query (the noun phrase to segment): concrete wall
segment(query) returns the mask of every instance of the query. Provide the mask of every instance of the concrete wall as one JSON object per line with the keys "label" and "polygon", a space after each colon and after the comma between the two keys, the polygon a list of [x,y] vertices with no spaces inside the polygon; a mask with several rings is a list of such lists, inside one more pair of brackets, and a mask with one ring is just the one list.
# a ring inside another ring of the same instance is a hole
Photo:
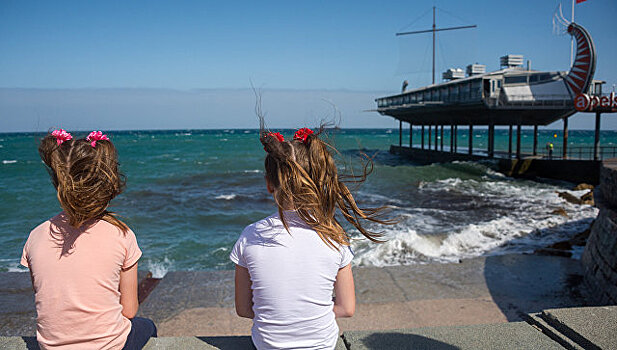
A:
{"label": "concrete wall", "polygon": [[600,172],[600,186],[594,191],[595,203],[599,207],[600,212],[594,224],[582,257],[582,262],[585,273],[585,281],[589,288],[592,298],[602,304],[617,304],[617,159],[606,161]]}

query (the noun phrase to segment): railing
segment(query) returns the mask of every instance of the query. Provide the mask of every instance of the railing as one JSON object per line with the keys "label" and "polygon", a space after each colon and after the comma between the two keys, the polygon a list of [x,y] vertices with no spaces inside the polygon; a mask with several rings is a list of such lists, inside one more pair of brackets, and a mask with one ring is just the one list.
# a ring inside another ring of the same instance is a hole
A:
{"label": "railing", "polygon": [[[567,151],[567,159],[576,160],[594,160],[594,146],[568,146]],[[558,146],[553,148],[552,152],[550,152],[545,148],[537,148],[536,156],[545,159],[563,159],[563,148]],[[598,150],[598,160],[602,160],[617,157],[617,146],[600,146]],[[521,156],[526,157],[533,156],[533,147],[521,147]],[[508,151],[496,150],[495,153],[498,158],[508,158]],[[516,150],[513,149],[510,155],[511,158],[516,158]]]}

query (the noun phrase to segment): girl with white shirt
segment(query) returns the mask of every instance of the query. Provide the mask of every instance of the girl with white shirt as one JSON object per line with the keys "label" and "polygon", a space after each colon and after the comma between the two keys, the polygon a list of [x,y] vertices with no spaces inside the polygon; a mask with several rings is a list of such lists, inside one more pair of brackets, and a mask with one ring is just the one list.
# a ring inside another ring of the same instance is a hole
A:
{"label": "girl with white shirt", "polygon": [[[349,246],[349,237],[335,217],[336,211],[368,239],[379,243],[380,234],[366,230],[361,222],[369,221],[385,224],[390,223],[379,218],[383,208],[360,209],[339,176],[331,152],[335,150],[320,139],[318,134],[307,128],[298,129],[291,141],[285,141],[281,134],[265,131],[262,117],[260,139],[266,152],[265,175],[267,191],[271,193],[278,208],[277,213],[247,226],[234,246],[229,258],[236,264],[235,279],[235,295],[236,311],[239,316],[253,319],[252,339],[257,349],[334,349],[340,332],[334,318],[354,316],[355,308],[355,294],[351,263],[353,254]],[[353,182],[362,181],[368,173],[366,166],[363,176],[351,178]]]}

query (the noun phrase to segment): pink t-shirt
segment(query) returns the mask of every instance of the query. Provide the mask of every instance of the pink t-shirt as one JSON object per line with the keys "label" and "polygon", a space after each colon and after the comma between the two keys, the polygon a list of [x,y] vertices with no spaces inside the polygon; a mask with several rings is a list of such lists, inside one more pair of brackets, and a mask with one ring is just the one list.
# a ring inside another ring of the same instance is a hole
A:
{"label": "pink t-shirt", "polygon": [[121,349],[124,345],[131,328],[131,322],[121,312],[119,285],[121,269],[127,268],[135,264],[141,255],[134,233],[130,230],[125,234],[115,226],[103,220],[98,221],[84,231],[73,228],[69,225],[66,214],[61,213],[37,227],[31,232],[23,250],[21,264],[29,268],[33,277],[33,283],[37,313],[37,340],[43,349]]}

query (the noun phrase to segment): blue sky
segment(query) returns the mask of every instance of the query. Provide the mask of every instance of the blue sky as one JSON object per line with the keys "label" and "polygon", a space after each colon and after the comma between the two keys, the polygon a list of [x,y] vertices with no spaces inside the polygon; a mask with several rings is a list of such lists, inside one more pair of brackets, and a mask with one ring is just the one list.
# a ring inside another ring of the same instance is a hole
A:
{"label": "blue sky", "polygon": [[[498,58],[507,53],[523,54],[537,70],[569,70],[569,37],[552,34],[552,15],[559,2],[555,0],[533,1],[283,1],[248,2],[180,1],[20,1],[3,0],[0,7],[0,131],[25,131],[46,130],[51,127],[119,129],[256,127],[250,82],[263,90],[263,104],[273,127],[292,127],[340,113],[342,127],[390,127],[398,125],[390,118],[363,111],[374,107],[373,98],[399,91],[402,80],[408,79],[413,88],[430,83],[430,34],[396,38],[397,31],[428,29],[431,24],[431,6],[438,6],[437,26],[479,25],[477,29],[445,32],[438,36],[437,75],[449,67],[463,67],[474,62],[486,64],[488,70],[498,69]],[[606,91],[617,83],[617,49],[615,44],[617,4],[614,0],[589,0],[576,6],[575,19],[591,32],[599,55],[596,77],[607,81]],[[593,114],[573,116],[571,128],[593,128]],[[602,128],[617,129],[617,114],[604,116]],[[570,17],[570,2],[564,2],[564,16]]]}

